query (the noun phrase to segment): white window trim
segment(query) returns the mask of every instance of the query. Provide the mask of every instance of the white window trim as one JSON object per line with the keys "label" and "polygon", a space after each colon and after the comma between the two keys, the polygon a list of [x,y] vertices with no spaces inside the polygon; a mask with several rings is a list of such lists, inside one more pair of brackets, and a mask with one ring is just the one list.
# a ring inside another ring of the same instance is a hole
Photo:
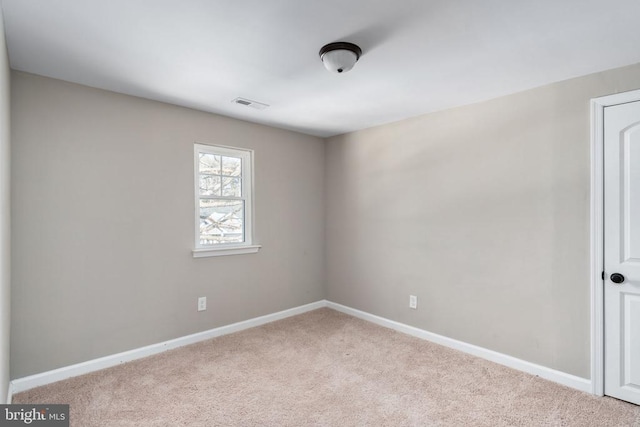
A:
{"label": "white window trim", "polygon": [[196,249],[192,250],[193,258],[199,258],[216,256],[220,256],[235,255],[257,253],[261,247],[261,245],[249,245],[247,246],[226,246],[222,248],[204,249]]}
{"label": "white window trim", "polygon": [[[254,163],[253,162],[253,150],[241,148],[199,143],[194,143],[194,190],[195,210],[194,247],[192,254],[194,258],[235,255],[257,253],[262,245],[255,244],[253,240],[253,217],[254,219],[253,203],[255,188],[253,176]],[[215,246],[204,246],[200,244],[200,221],[199,214],[200,210],[199,177],[199,152],[205,152],[220,155],[227,155],[235,157],[240,157],[242,160],[242,184],[243,191],[249,189],[248,195],[245,199],[244,216],[244,234],[245,242],[241,243],[237,243],[219,244]]]}

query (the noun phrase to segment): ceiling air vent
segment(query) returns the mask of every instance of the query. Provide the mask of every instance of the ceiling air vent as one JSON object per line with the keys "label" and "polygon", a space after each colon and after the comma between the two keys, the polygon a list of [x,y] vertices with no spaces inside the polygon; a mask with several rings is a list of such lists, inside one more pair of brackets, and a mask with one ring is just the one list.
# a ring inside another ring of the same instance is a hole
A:
{"label": "ceiling air vent", "polygon": [[233,102],[233,103],[252,108],[260,110],[262,110],[268,107],[270,105],[243,98],[238,97],[231,101]]}

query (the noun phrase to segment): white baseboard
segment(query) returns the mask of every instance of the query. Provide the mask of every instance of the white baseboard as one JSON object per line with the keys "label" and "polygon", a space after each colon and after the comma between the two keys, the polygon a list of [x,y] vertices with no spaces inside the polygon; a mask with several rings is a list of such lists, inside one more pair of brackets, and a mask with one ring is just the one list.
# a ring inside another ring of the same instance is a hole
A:
{"label": "white baseboard", "polygon": [[37,387],[121,364],[127,362],[142,358],[187,345],[251,328],[324,307],[328,304],[324,299],[316,302],[271,314],[224,326],[159,343],[112,355],[29,376],[13,380],[10,384],[10,395],[7,399],[11,399],[12,394],[22,392]]}
{"label": "white baseboard", "polygon": [[588,393],[592,393],[591,381],[586,379],[562,372],[501,353],[453,339],[381,317],[358,310],[339,304],[328,301],[327,307],[382,326],[423,339],[506,366],[518,370]]}
{"label": "white baseboard", "polygon": [[12,402],[13,390],[13,386],[12,382],[9,382],[7,392],[6,404],[11,404]]}
{"label": "white baseboard", "polygon": [[10,404],[13,393],[17,393],[37,387],[99,370],[205,340],[255,327],[320,308],[327,307],[379,325],[454,349],[515,369],[588,393],[592,393],[591,382],[592,381],[477,346],[463,342],[378,316],[325,300],[321,300],[313,303],[198,333],[120,353],[10,381],[7,400]]}

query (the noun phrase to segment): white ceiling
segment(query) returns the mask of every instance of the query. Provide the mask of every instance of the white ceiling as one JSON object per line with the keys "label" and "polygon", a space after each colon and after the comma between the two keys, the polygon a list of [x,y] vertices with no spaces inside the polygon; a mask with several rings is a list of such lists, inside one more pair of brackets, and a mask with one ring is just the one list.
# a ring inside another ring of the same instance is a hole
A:
{"label": "white ceiling", "polygon": [[[476,102],[581,75],[640,62],[640,0],[185,0],[2,0],[10,63],[14,69],[325,137],[387,123],[433,111]],[[350,73],[338,75],[324,70],[317,53],[324,44],[336,41],[356,42],[363,50],[363,56]],[[271,105],[266,110],[256,110],[231,103],[235,97],[244,97]]]}

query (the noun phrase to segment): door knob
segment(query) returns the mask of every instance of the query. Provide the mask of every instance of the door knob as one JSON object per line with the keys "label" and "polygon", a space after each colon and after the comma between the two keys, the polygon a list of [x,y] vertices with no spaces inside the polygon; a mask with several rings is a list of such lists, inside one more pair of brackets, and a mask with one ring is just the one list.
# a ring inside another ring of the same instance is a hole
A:
{"label": "door knob", "polygon": [[612,274],[611,274],[610,278],[613,283],[620,284],[624,282],[625,278],[622,274],[618,273],[614,273]]}

